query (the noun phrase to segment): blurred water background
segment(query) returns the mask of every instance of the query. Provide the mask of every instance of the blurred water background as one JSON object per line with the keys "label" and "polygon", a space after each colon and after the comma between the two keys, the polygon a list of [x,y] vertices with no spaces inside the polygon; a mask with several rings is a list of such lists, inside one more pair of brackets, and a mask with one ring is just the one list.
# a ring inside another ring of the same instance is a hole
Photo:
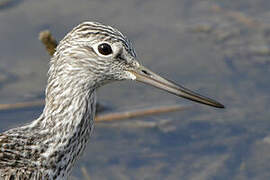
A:
{"label": "blurred water background", "polygon": [[[133,0],[129,1],[121,0],[116,1],[102,0],[0,0],[0,103],[27,102],[44,98],[44,90],[46,85],[49,56],[37,37],[40,31],[48,28],[58,41],[76,25],[85,20],[102,22],[118,28],[132,40],[139,58],[143,64],[158,73],[204,95],[213,97],[226,105],[226,110],[219,110],[200,105],[188,110],[161,115],[144,117],[128,120],[97,124],[94,133],[84,154],[72,172],[72,179],[83,179],[81,168],[85,168],[92,180],[161,179],[176,180],[180,179],[205,180],[225,180],[230,179],[239,180],[250,179],[263,180],[270,179],[270,93],[270,0],[229,0],[225,1],[199,0]],[[132,82],[117,82],[98,89],[98,100],[108,105],[115,111],[130,110],[149,107],[176,104],[189,105],[194,103],[187,101],[148,86]],[[43,107],[8,111],[0,111],[0,132],[25,123],[39,116]]]}

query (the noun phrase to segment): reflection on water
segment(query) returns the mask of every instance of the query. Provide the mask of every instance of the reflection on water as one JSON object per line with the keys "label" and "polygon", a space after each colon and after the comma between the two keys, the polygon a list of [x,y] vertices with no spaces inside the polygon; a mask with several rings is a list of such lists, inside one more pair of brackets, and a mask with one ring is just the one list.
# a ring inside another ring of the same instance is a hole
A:
{"label": "reflection on water", "polygon": [[22,1],[23,0],[0,0],[0,10],[2,10],[2,11],[13,7],[20,4]]}
{"label": "reflection on water", "polygon": [[[77,163],[72,175],[78,179],[82,176],[80,167],[85,167],[92,179],[225,179],[269,179],[269,150],[270,146],[269,133],[270,125],[268,120],[270,116],[268,109],[270,104],[269,65],[269,49],[270,35],[269,12],[270,3],[265,0],[258,0],[255,7],[252,0],[219,2],[183,0],[179,1],[87,1],[53,1],[29,0],[7,9],[0,9],[0,50],[0,91],[1,103],[13,103],[23,101],[37,100],[43,97],[46,82],[49,57],[37,38],[39,31],[46,28],[50,29],[57,39],[61,39],[73,26],[85,20],[96,20],[116,26],[128,36],[133,42],[141,62],[160,74],[203,94],[215,98],[225,104],[228,109],[222,110],[214,109],[199,105],[194,109],[162,115],[141,118],[97,125],[92,138],[81,160]],[[168,104],[180,103],[191,104],[186,101],[152,88],[132,82],[119,82],[102,87],[98,92],[99,100],[112,105],[117,110]],[[0,131],[31,121],[40,114],[43,108],[31,108],[21,110],[0,112],[1,125]],[[151,122],[159,122],[157,126],[150,126]]]}

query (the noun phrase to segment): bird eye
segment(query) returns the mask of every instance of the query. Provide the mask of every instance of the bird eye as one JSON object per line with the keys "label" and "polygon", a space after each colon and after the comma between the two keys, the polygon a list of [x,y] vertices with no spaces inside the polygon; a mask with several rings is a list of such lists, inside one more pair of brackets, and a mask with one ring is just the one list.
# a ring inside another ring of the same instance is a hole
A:
{"label": "bird eye", "polygon": [[99,53],[103,55],[107,55],[112,54],[112,49],[110,45],[106,43],[103,43],[99,45],[98,48]]}

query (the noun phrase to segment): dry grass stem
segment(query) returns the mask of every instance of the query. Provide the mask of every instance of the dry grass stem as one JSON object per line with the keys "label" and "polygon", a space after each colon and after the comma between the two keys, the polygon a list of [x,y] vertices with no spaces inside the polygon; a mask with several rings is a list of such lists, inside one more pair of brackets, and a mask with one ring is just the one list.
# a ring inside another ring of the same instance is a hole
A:
{"label": "dry grass stem", "polygon": [[41,31],[39,35],[39,40],[45,45],[46,49],[51,56],[54,54],[55,50],[55,47],[56,49],[58,43],[57,42],[49,30],[43,30],[45,31]]}
{"label": "dry grass stem", "polygon": [[85,166],[81,167],[81,171],[85,180],[90,180],[91,179],[90,176],[87,171],[85,167],[83,167]]}
{"label": "dry grass stem", "polygon": [[169,106],[154,108],[140,110],[134,111],[123,112],[106,114],[107,115],[102,115],[96,116],[95,121],[98,122],[103,122],[117,120],[127,119],[132,118],[149,115],[154,115],[158,114],[184,110],[191,108],[190,106],[182,106],[176,105],[174,106]]}
{"label": "dry grass stem", "polygon": [[12,104],[0,104],[0,110],[13,110],[25,108],[30,108],[44,105],[44,101],[42,100],[37,100],[39,101],[23,102]]}

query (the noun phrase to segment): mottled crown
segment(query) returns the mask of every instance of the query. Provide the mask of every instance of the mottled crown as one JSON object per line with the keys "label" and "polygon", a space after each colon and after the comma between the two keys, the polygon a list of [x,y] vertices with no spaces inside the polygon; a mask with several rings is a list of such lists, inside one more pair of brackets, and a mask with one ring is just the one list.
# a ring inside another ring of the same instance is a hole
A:
{"label": "mottled crown", "polygon": [[129,39],[118,30],[117,29],[110,26],[104,25],[100,23],[96,22],[83,22],[77,26],[70,32],[67,35],[64,39],[66,41],[69,39],[75,40],[76,39],[80,39],[80,41],[84,41],[88,42],[90,40],[94,42],[100,41],[104,41],[111,42],[111,43],[118,42],[120,41],[127,51],[135,57],[136,55],[135,51]]}

